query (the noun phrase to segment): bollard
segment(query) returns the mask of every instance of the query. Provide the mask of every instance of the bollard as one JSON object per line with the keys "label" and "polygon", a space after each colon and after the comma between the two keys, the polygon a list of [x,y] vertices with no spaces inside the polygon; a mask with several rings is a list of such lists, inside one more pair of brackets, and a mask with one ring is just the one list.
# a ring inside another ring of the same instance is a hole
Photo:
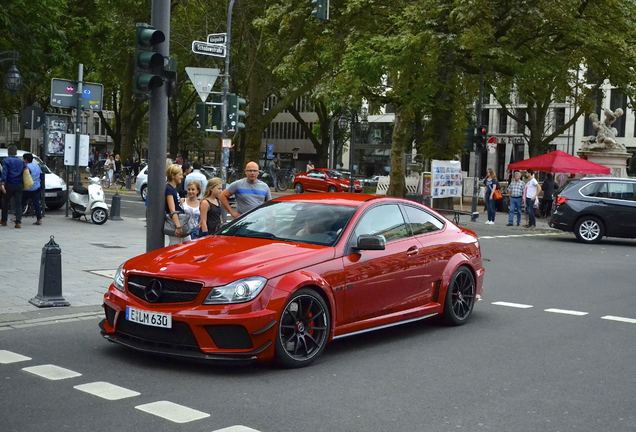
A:
{"label": "bollard", "polygon": [[46,307],[55,307],[68,306],[71,304],[62,297],[61,251],[60,247],[54,240],[54,236],[51,236],[49,242],[42,247],[41,264],[39,278],[38,294],[28,302],[39,308]]}
{"label": "bollard", "polygon": [[117,191],[114,196],[113,194],[111,204],[110,215],[110,219],[114,221],[119,221],[123,220],[120,215],[121,199]]}

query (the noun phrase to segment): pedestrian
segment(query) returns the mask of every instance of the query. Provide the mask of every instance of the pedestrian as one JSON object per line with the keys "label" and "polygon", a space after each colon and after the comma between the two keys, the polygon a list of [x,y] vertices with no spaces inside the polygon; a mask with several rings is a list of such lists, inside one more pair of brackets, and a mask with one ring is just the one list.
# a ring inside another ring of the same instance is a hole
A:
{"label": "pedestrian", "polygon": [[[230,184],[222,193],[219,198],[222,205],[234,219],[271,199],[271,192],[268,185],[264,182],[258,179],[259,171],[259,167],[256,162],[250,161],[245,166],[245,177]],[[236,210],[230,206],[228,200],[233,195],[235,195],[236,201]]]}
{"label": "pedestrian", "polygon": [[527,228],[532,228],[536,227],[535,207],[535,203],[538,199],[538,195],[541,189],[541,188],[534,176],[534,172],[531,168],[527,171],[528,175],[528,179],[525,186],[524,193],[524,200],[526,207],[526,211],[528,215],[528,224],[523,227]]}
{"label": "pedestrian", "polygon": [[191,232],[190,237],[193,239],[198,237],[200,221],[200,203],[199,196],[201,191],[198,182],[192,182],[186,186],[186,198],[181,198],[181,203],[185,213],[190,214],[190,228]]}
{"label": "pedestrian", "polygon": [[484,181],[485,190],[484,197],[486,205],[488,218],[485,224],[495,224],[496,208],[496,201],[493,197],[494,192],[499,186],[496,176],[492,168],[487,168],[487,175]]}
{"label": "pedestrian", "polygon": [[112,154],[108,154],[104,164],[104,169],[106,178],[108,185],[107,187],[110,187],[113,181],[114,169],[115,165],[114,160]]}
{"label": "pedestrian", "polygon": [[22,202],[25,203],[30,199],[32,202],[34,207],[36,218],[34,225],[41,225],[42,223],[41,189],[41,169],[38,163],[33,161],[33,156],[30,152],[23,155],[23,160],[30,173],[33,183],[32,187],[27,190],[24,190],[22,196]]}
{"label": "pedestrian", "polygon": [[121,174],[122,170],[122,163],[119,154],[115,154],[114,159],[114,179],[117,180]]}
{"label": "pedestrian", "polygon": [[314,169],[315,168],[311,160],[309,160],[306,166],[306,172],[308,172]]}
{"label": "pedestrian", "polygon": [[205,192],[204,197],[200,204],[200,237],[214,234],[219,228],[222,222],[222,209],[220,199],[219,199],[222,193],[222,180],[216,177],[208,180]]}
{"label": "pedestrian", "polygon": [[7,224],[9,205],[12,198],[14,202],[15,228],[21,228],[22,212],[23,172],[25,168],[24,160],[17,158],[17,147],[11,144],[8,148],[8,157],[2,161],[2,170],[0,188],[3,194],[2,209],[0,223],[1,226],[6,226]]}
{"label": "pedestrian", "polygon": [[184,180],[179,184],[177,189],[179,194],[180,198],[185,198],[186,196],[185,181],[186,176],[189,175],[192,170],[190,164],[186,162],[181,165],[182,170],[184,178]]}
{"label": "pedestrian", "polygon": [[169,236],[169,245],[179,244],[186,240],[190,240],[190,236],[181,237],[184,227],[180,225],[181,224],[178,214],[186,213],[185,212],[180,203],[177,187],[183,180],[183,172],[180,166],[176,164],[173,164],[167,169],[166,174],[167,182],[165,190],[166,212],[175,224],[176,229],[175,236]]}
{"label": "pedestrian", "polygon": [[521,179],[521,175],[519,171],[515,171],[508,187],[508,192],[510,201],[509,204],[509,210],[507,226],[513,226],[514,215],[516,214],[516,225],[519,226],[521,221],[522,196],[523,197],[525,183]]}
{"label": "pedestrian", "polygon": [[199,161],[194,161],[192,165],[193,169],[190,173],[186,175],[184,182],[184,186],[186,190],[190,182],[194,181],[198,182],[200,193],[199,199],[203,199],[204,193],[207,183],[207,178],[201,171],[201,165]]}
{"label": "pedestrian", "polygon": [[543,191],[543,197],[541,203],[541,217],[550,217],[552,210],[552,206],[556,184],[552,174],[548,173],[544,181],[541,186],[541,188]]}

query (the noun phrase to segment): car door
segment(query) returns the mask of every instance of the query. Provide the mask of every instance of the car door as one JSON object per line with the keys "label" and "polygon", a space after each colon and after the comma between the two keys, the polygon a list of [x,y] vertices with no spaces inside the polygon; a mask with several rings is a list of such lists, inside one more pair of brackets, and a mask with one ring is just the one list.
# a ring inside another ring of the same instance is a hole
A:
{"label": "car door", "polygon": [[354,246],[360,234],[383,235],[386,240],[385,250],[375,250],[353,251],[343,258],[343,262],[346,284],[345,322],[355,322],[393,313],[407,308],[412,296],[416,296],[420,290],[422,278],[419,273],[418,260],[419,244],[411,234],[398,204],[383,204],[368,209],[357,222],[349,241]]}
{"label": "car door", "polygon": [[604,213],[604,218],[606,221],[606,234],[610,236],[629,237],[636,237],[636,208],[635,189],[636,183],[625,181],[611,181],[607,183],[607,197],[603,200],[606,205]]}
{"label": "car door", "polygon": [[319,183],[319,174],[321,174],[317,171],[313,170],[309,172],[308,172],[306,176],[305,184],[304,188],[308,191],[318,191]]}

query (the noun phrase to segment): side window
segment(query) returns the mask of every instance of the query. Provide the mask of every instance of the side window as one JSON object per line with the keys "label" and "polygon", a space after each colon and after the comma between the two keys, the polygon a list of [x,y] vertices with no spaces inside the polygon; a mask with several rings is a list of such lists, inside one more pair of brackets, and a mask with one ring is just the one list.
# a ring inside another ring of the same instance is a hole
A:
{"label": "side window", "polygon": [[404,206],[406,215],[414,235],[418,235],[440,230],[443,228],[443,223],[427,212],[417,208],[409,206]]}
{"label": "side window", "polygon": [[586,196],[590,197],[607,198],[608,196],[607,183],[603,182],[593,182],[582,188],[581,193]]}
{"label": "side window", "polygon": [[608,185],[608,198],[616,199],[633,201],[635,200],[634,193],[634,184],[630,183],[610,182]]}
{"label": "side window", "polygon": [[410,233],[398,205],[382,205],[371,209],[364,214],[354,230],[354,239],[363,234],[374,235],[383,235],[387,242],[392,240],[409,237]]}

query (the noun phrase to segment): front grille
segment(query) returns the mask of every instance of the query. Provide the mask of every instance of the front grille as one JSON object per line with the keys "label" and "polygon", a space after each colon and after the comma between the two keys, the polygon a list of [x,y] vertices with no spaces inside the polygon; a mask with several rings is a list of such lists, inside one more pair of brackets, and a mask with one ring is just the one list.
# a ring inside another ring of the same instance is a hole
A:
{"label": "front grille", "polygon": [[132,322],[126,320],[124,314],[121,314],[116,330],[116,334],[121,337],[130,338],[146,344],[176,348],[183,350],[200,350],[195,338],[187,324],[173,321],[171,329],[143,325]]}
{"label": "front grille", "polygon": [[219,325],[215,326],[205,326],[206,330],[218,348],[223,349],[246,349],[252,347],[252,342],[245,328],[239,325]]}
{"label": "front grille", "polygon": [[[153,303],[176,303],[193,301],[198,295],[202,287],[201,283],[192,282],[136,275],[128,275],[127,288],[130,293],[139,298],[145,301]],[[149,295],[148,290],[153,283],[159,281],[160,287],[158,294],[156,292]]]}

